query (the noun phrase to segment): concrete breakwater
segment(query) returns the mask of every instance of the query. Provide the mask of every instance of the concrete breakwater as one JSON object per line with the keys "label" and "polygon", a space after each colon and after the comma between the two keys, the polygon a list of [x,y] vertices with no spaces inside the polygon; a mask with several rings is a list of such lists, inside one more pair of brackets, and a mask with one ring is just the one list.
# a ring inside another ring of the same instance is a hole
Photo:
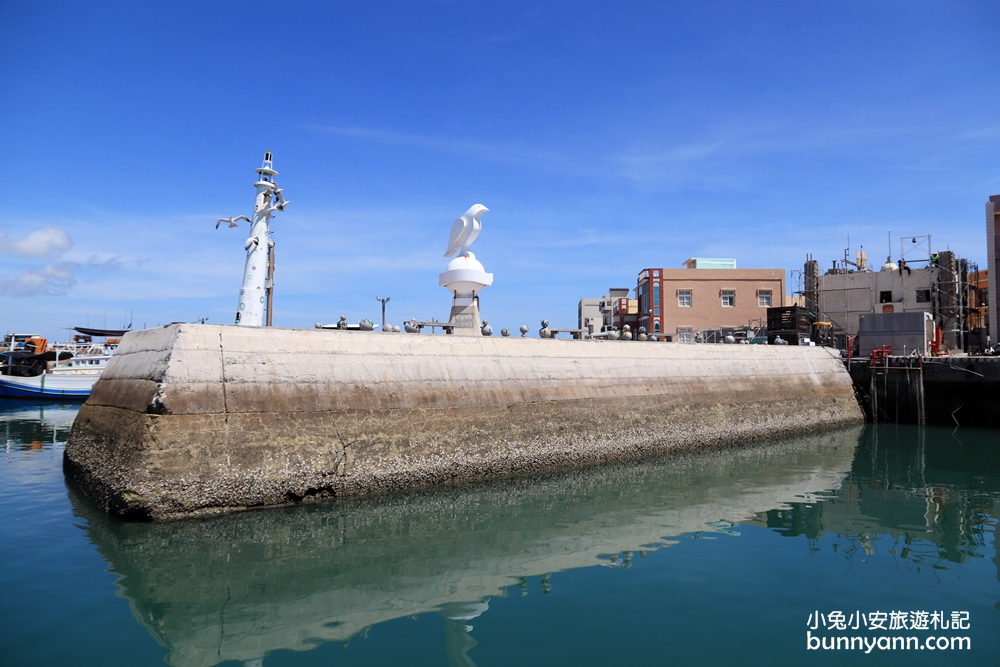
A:
{"label": "concrete breakwater", "polygon": [[66,448],[65,467],[86,493],[107,510],[129,516],[162,519],[332,497],[384,492],[445,482],[465,481],[677,451],[730,445],[863,421],[849,375],[836,354],[823,348],[602,342],[417,335],[180,324],[128,334],[76,420]]}

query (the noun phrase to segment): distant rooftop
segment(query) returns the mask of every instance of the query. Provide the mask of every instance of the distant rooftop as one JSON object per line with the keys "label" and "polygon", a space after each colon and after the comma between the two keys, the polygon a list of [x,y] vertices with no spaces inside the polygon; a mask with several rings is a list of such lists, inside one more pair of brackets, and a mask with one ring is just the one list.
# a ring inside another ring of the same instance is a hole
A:
{"label": "distant rooftop", "polygon": [[736,258],[690,258],[682,264],[687,268],[692,269],[736,269]]}

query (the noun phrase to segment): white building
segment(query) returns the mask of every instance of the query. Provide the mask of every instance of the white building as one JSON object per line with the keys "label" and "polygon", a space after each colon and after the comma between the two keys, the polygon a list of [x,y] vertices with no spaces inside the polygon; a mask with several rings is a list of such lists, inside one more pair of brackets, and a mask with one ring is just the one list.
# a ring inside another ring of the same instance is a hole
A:
{"label": "white building", "polygon": [[603,299],[595,298],[584,298],[579,301],[578,310],[578,328],[583,330],[591,334],[602,330],[603,317],[601,307]]}
{"label": "white building", "polygon": [[[578,328],[586,331],[591,334],[610,330],[615,324],[615,311],[616,303],[620,307],[622,301],[629,302],[630,289],[625,288],[610,288],[609,293],[600,298],[582,298],[578,305]],[[618,328],[622,328],[619,323]]]}
{"label": "white building", "polygon": [[961,331],[964,309],[967,305],[967,263],[950,252],[933,253],[926,259],[895,262],[887,260],[879,270],[872,270],[862,264],[861,268],[845,263],[838,263],[825,274],[819,276],[816,261],[811,259],[805,266],[806,285],[805,294],[806,306],[818,319],[832,322],[835,330],[852,337],[859,332],[859,317],[872,313],[930,312],[936,325],[942,328],[944,341],[951,349],[962,350],[965,342]]}

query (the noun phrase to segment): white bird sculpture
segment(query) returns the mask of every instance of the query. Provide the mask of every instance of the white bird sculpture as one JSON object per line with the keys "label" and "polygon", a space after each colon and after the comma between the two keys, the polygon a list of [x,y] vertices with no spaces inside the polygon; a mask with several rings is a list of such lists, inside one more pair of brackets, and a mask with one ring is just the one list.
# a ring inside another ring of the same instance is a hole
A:
{"label": "white bird sculpture", "polygon": [[449,257],[461,249],[461,256],[470,256],[469,248],[482,229],[481,219],[483,214],[490,210],[481,204],[475,204],[453,223],[447,250],[443,257]]}
{"label": "white bird sculpture", "polygon": [[291,203],[291,200],[284,200],[283,197],[276,197],[276,203],[268,204],[264,212],[264,215],[269,215],[276,211],[283,211],[286,206]]}
{"label": "white bird sculpture", "polygon": [[238,226],[237,223],[240,220],[244,220],[250,223],[250,220],[247,216],[241,215],[235,217],[225,218],[221,218],[217,221],[216,225],[216,229],[218,229],[220,224],[224,222],[228,223],[230,229]]}
{"label": "white bird sculpture", "polygon": [[292,202],[289,200],[285,200],[283,194],[283,189],[279,188],[275,188],[272,193],[276,203],[271,207],[271,211],[277,210],[278,211],[283,211],[285,206],[286,206]]}

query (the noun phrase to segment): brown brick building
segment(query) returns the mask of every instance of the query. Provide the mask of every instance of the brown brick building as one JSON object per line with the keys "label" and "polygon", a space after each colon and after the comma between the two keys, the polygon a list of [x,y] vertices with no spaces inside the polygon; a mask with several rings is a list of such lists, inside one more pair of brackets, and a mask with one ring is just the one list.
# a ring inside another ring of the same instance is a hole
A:
{"label": "brown brick building", "polygon": [[647,268],[639,273],[636,292],[638,303],[639,325],[645,327],[650,334],[667,336],[673,341],[692,342],[697,332],[706,329],[747,326],[751,322],[766,323],[767,307],[785,305],[786,277],[784,269],[737,269],[735,259],[707,259],[695,258],[687,261],[683,269]]}

